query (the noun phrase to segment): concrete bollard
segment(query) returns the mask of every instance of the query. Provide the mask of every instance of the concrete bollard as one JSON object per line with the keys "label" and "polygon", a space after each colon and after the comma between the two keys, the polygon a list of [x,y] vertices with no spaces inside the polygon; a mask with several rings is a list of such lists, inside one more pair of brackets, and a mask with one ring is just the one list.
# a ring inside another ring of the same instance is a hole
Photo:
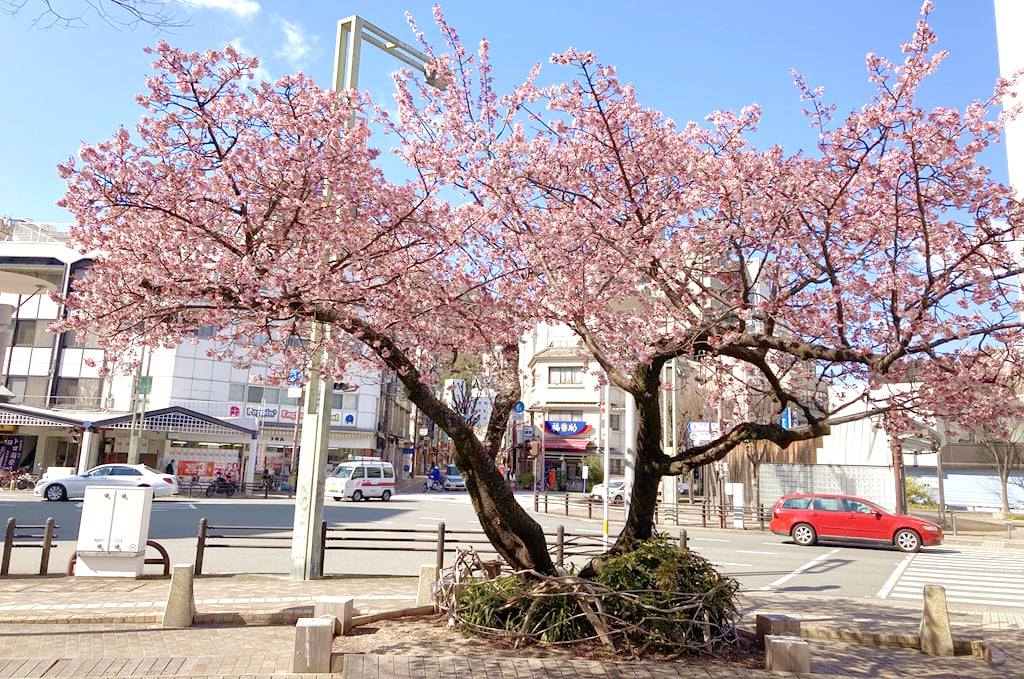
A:
{"label": "concrete bollard", "polygon": [[764,640],[766,636],[801,637],[801,625],[799,620],[783,614],[759,613],[755,617],[755,630],[759,646],[763,648],[765,645]]}
{"label": "concrete bollard", "polygon": [[332,646],[336,622],[333,617],[313,618],[301,618],[296,622],[294,649],[291,672],[296,673],[330,673]]}
{"label": "concrete bollard", "polygon": [[417,595],[417,606],[423,606],[434,604],[433,588],[439,577],[439,572],[437,568],[434,564],[422,564],[420,568]]}
{"label": "concrete bollard", "polygon": [[769,635],[764,638],[766,653],[766,663],[765,668],[770,671],[780,671],[806,674],[810,674],[810,658],[809,645],[802,639],[795,637]]}
{"label": "concrete bollard", "polygon": [[350,597],[340,597],[322,596],[314,599],[314,617],[332,616],[336,621],[334,635],[348,635],[352,628],[352,620],[354,616],[354,599]]}
{"label": "concrete bollard", "polygon": [[919,632],[921,643],[921,651],[926,654],[934,656],[949,657],[953,656],[955,652],[949,618],[944,587],[936,585],[925,585],[923,592],[923,609]]}
{"label": "concrete bollard", "polygon": [[162,627],[169,628],[176,628],[191,627],[196,613],[194,594],[194,566],[190,564],[175,564],[172,569],[171,580],[165,610],[162,621]]}

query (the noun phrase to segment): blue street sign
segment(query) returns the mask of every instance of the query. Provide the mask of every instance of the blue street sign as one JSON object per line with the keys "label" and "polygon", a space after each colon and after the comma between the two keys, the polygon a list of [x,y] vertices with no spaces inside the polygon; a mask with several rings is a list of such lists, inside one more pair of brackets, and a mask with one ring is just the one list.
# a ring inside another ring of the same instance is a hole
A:
{"label": "blue street sign", "polygon": [[521,401],[519,401],[514,407],[514,412],[518,414],[523,413],[525,410],[525,404]]}
{"label": "blue street sign", "polygon": [[302,370],[296,369],[290,371],[288,379],[288,384],[295,386],[302,384],[302,380],[303,374]]}
{"label": "blue street sign", "polygon": [[788,430],[792,428],[792,417],[790,409],[786,408],[782,414],[780,418],[779,423],[781,427]]}

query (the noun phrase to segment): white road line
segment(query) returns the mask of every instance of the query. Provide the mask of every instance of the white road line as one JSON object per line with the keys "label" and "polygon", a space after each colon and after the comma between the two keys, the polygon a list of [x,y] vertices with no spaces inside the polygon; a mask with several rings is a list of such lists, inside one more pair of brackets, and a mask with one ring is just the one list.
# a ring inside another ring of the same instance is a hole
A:
{"label": "white road line", "polygon": [[780,553],[774,552],[761,551],[745,550],[736,550],[737,553],[747,554],[762,555],[777,555]]}
{"label": "white road line", "polygon": [[812,559],[790,573],[763,587],[759,588],[760,591],[766,591],[778,587],[787,582],[811,567],[827,559],[841,550],[837,548]]}
{"label": "white road line", "polygon": [[697,537],[690,537],[689,540],[700,541],[713,542],[724,543],[728,543],[732,541],[728,540],[722,539],[717,539]]}
{"label": "white road line", "polygon": [[[994,606],[1002,606],[1008,608],[1020,609],[1021,606],[1009,604],[1001,604],[999,599],[982,599],[965,596],[947,595],[947,601],[955,603],[963,603],[978,604]],[[922,599],[921,594],[909,594],[893,593],[890,598],[911,599]]]}
{"label": "white road line", "polygon": [[[992,585],[986,586],[968,586],[964,585],[942,584],[948,595],[954,593],[975,595],[985,597],[993,596],[991,597],[1010,599],[1024,601],[1024,590],[1009,592],[1004,588]],[[894,591],[913,592],[920,594],[923,590],[925,583],[908,583],[902,580],[901,584],[895,587]]]}
{"label": "white road line", "polygon": [[449,520],[443,517],[435,517],[423,516],[419,518],[429,520],[443,522],[447,520]]}
{"label": "white road line", "polygon": [[734,567],[752,567],[752,564],[738,563],[726,562],[716,561],[712,561],[712,564],[717,566]]}
{"label": "white road line", "polygon": [[192,503],[187,503],[189,508],[193,510],[195,510],[197,509],[195,505]]}
{"label": "white road line", "polygon": [[910,554],[905,557],[894,569],[892,573],[876,596],[883,599],[887,598],[890,593],[904,571],[914,558],[915,554]]}

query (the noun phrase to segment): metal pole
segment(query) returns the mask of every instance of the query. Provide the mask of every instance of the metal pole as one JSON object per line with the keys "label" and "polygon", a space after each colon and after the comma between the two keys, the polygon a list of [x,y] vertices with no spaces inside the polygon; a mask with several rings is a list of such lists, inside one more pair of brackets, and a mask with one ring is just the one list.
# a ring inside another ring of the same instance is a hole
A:
{"label": "metal pole", "polygon": [[289,465],[289,499],[294,495],[297,478],[297,465],[299,446],[299,440],[300,424],[302,420],[304,395],[305,387],[300,387],[301,392],[296,404],[296,419],[293,428],[293,437],[290,464]]}
{"label": "metal pole", "polygon": [[688,545],[687,530],[679,530],[678,539],[678,548],[684,550],[688,549]]}
{"label": "metal pole", "polygon": [[202,570],[205,550],[205,546],[207,530],[207,519],[204,517],[199,521],[195,562],[195,567],[194,571],[197,576],[202,574]]}
{"label": "metal pole", "polygon": [[441,571],[444,567],[444,560],[446,537],[446,527],[444,522],[439,522],[437,528],[436,553],[436,566],[439,577]]}
{"label": "metal pole", "polygon": [[12,517],[7,520],[2,555],[0,559],[0,575],[8,575],[9,569],[16,525],[16,520]]}
{"label": "metal pole", "polygon": [[944,484],[942,462],[942,447],[938,440],[933,439],[932,446],[936,455],[936,468],[938,487],[938,497],[940,525],[945,526],[945,520],[946,516],[945,503]]}
{"label": "metal pole", "polygon": [[55,525],[53,517],[46,518],[43,536],[42,549],[39,572],[39,575],[46,575],[48,571],[49,560],[51,551]]}
{"label": "metal pole", "polygon": [[602,514],[603,523],[602,534],[603,546],[606,552],[609,547],[609,499],[610,473],[610,418],[611,412],[610,385],[606,381],[604,398],[605,404],[603,464],[603,476],[605,491],[603,495],[603,503]]}
{"label": "metal pole", "polygon": [[564,526],[559,524],[556,528],[556,565],[560,567],[564,567]]}

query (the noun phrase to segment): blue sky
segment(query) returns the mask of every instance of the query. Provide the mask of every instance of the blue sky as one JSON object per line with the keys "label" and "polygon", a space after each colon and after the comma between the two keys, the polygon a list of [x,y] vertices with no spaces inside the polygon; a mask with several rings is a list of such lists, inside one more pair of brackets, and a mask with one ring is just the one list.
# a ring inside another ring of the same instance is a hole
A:
{"label": "blue sky", "polygon": [[[811,84],[822,84],[841,114],[864,103],[870,92],[863,68],[865,52],[875,51],[897,59],[899,44],[910,37],[920,5],[918,0],[791,0],[770,3],[763,0],[591,1],[586,3],[563,0],[487,2],[460,0],[443,3],[445,13],[471,47],[483,36],[490,38],[498,86],[517,83],[534,63],[570,46],[595,51],[603,63],[616,64],[620,77],[635,84],[644,103],[681,122],[756,102],[764,108],[758,144],[780,143],[792,150],[811,147],[815,138],[804,121],[788,69],[800,69]],[[151,60],[141,50],[161,37],[186,49],[203,49],[237,41],[245,51],[259,56],[271,77],[301,69],[326,87],[331,74],[336,21],[355,13],[412,43],[403,15],[408,9],[432,38],[431,3],[412,0],[301,1],[261,0],[193,0],[179,12],[189,25],[162,35],[147,27],[119,31],[86,14],[87,28],[38,30],[30,27],[40,0],[31,0],[14,18],[0,13],[0,39],[5,93],[0,102],[0,215],[64,222],[70,217],[53,203],[64,191],[54,166],[76,152],[81,143],[107,139],[119,125],[132,125],[141,114],[132,97],[142,90]],[[990,0],[937,0],[933,24],[950,56],[924,92],[924,103],[961,106],[976,98],[987,97],[998,74],[993,9]],[[394,60],[365,47],[360,84],[379,100],[389,96]],[[1005,178],[1005,159],[1000,149],[986,158],[996,177]]]}

